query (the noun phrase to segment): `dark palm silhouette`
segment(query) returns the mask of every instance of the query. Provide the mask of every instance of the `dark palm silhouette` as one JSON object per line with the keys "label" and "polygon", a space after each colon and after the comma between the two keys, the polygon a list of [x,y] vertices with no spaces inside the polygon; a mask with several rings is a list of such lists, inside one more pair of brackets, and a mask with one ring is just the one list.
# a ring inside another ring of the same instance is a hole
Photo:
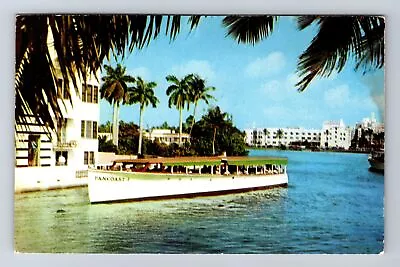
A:
{"label": "dark palm silhouette", "polygon": [[[96,75],[104,60],[112,54],[124,56],[126,49],[130,52],[144,47],[163,32],[173,40],[180,31],[181,16],[143,15],[21,15],[16,17],[16,34],[15,93],[16,97],[15,110],[16,123],[26,122],[26,114],[32,114],[40,121],[51,129],[55,129],[54,122],[62,118],[60,103],[57,99],[57,87],[56,82],[60,75],[65,81],[66,96],[70,95],[69,80],[78,91],[78,79],[85,80],[89,74]],[[307,49],[300,55],[297,69],[300,80],[297,84],[299,92],[305,90],[314,78],[328,76],[335,70],[340,72],[351,56],[355,59],[355,68],[364,70],[377,69],[384,67],[384,34],[385,22],[383,17],[375,16],[299,16],[298,21],[299,30],[307,28],[312,24],[318,24],[318,32]],[[227,34],[239,42],[254,44],[263,40],[271,34],[278,17],[274,16],[226,16],[223,20],[223,24],[228,30]],[[197,27],[201,17],[197,15],[187,18],[191,29]],[[160,30],[165,26],[165,31]]]}
{"label": "dark palm silhouette", "polygon": [[[56,128],[54,122],[62,118],[62,107],[57,99],[57,86],[55,81],[61,76],[65,82],[66,95],[70,96],[70,90],[69,85],[71,80],[77,94],[78,90],[77,84],[86,79],[90,74],[94,76],[102,66],[104,60],[109,59],[110,55],[125,57],[125,50],[130,53],[135,49],[141,49],[162,33],[168,35],[172,41],[180,31],[181,23],[181,16],[141,15],[20,15],[16,17],[15,84],[16,101],[15,106],[15,123],[26,123],[26,113],[36,116],[37,120],[48,126],[48,130]],[[199,22],[200,16],[190,16],[187,20],[192,30]]]}
{"label": "dark palm silhouette", "polygon": [[[325,77],[330,75],[334,70],[340,73],[350,56],[356,60],[355,69],[364,69],[364,73],[369,70],[382,68],[384,65],[384,37],[385,21],[383,17],[375,16],[298,16],[298,28],[302,30],[308,27],[312,24],[318,24],[318,31],[308,47],[299,57],[297,69],[300,80],[296,85],[299,91],[304,91],[313,79],[317,77]],[[275,23],[278,17],[274,16],[228,16],[223,19],[223,24],[228,30],[227,34],[231,36],[240,43],[247,43],[254,44],[264,39],[271,34]]]}

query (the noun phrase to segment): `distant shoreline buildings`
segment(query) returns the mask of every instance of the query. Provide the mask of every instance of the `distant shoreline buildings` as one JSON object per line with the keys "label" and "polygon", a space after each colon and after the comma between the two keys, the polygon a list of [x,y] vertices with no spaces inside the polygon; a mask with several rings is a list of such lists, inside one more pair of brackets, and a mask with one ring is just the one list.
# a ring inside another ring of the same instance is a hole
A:
{"label": "distant shoreline buildings", "polygon": [[[374,113],[372,113],[370,118],[364,118],[361,122],[356,124],[354,127],[346,126],[342,119],[338,121],[324,121],[321,129],[308,129],[300,127],[292,127],[274,128],[270,127],[260,128],[248,128],[244,130],[246,136],[245,141],[248,146],[257,147],[296,147],[305,148],[328,149],[343,149],[347,150],[351,148],[359,148],[357,141],[363,137],[373,145],[373,134],[377,134],[384,133],[384,124],[376,121]],[[370,133],[366,137],[366,133]]]}

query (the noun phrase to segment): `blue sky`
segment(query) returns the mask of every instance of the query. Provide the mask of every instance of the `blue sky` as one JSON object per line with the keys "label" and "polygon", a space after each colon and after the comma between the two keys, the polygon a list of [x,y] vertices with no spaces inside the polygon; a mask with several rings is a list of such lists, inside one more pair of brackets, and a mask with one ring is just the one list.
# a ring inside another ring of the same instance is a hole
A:
{"label": "blue sky", "polygon": [[[220,106],[222,110],[232,115],[234,123],[240,129],[251,127],[290,127],[321,128],[324,120],[336,120],[343,119],[346,125],[352,125],[373,113],[382,122],[384,106],[384,71],[380,70],[364,75],[353,70],[353,64],[347,64],[342,72],[333,74],[329,77],[316,80],[303,92],[299,94],[294,85],[299,79],[296,74],[296,65],[299,56],[311,41],[315,33],[315,28],[297,31],[295,17],[282,17],[275,25],[272,35],[254,46],[239,44],[230,37],[226,37],[226,30],[222,26],[222,17],[208,17],[203,19],[198,27],[190,33],[187,26],[183,25],[182,29],[176,40],[170,41],[168,37],[163,35],[151,42],[149,46],[141,50],[136,50],[123,61],[128,74],[141,77],[148,81],[153,81],[157,83],[155,94],[161,100],[156,110],[148,106],[144,115],[144,127],[160,126],[165,120],[170,125],[179,125],[179,112],[174,108],[168,108],[168,98],[165,93],[168,86],[165,77],[171,73],[179,78],[195,72],[207,80],[207,85],[217,87],[213,94],[217,100],[210,104]],[[139,122],[139,105],[121,107],[120,120]],[[100,116],[101,124],[112,119],[112,107],[102,99]],[[195,117],[198,119],[207,111],[207,105],[200,103]],[[184,112],[184,119],[193,112],[193,108]]]}

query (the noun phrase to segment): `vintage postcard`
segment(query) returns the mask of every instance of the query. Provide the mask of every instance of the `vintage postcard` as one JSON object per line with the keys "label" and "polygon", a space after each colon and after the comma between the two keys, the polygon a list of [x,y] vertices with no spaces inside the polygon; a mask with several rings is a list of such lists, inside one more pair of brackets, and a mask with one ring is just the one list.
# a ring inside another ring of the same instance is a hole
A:
{"label": "vintage postcard", "polygon": [[14,250],[20,253],[191,254],[380,254],[384,248],[384,204],[385,108],[384,85],[385,18],[381,16],[255,15],[188,16],[176,15],[90,15],[22,14],[16,16],[15,115],[15,153]]}

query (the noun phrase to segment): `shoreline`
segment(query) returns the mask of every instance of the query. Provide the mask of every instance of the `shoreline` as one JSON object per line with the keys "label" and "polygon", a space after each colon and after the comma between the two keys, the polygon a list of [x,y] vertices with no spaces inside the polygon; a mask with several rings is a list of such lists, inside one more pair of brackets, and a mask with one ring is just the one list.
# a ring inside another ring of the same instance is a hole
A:
{"label": "shoreline", "polygon": [[292,149],[288,148],[284,149],[280,149],[279,147],[274,147],[270,148],[264,147],[246,147],[246,150],[262,150],[269,151],[267,150],[276,151],[289,151],[308,152],[317,152],[315,153],[322,152],[326,152],[341,153],[345,153],[364,154],[369,154],[372,152],[368,151],[364,151],[348,150],[326,150],[322,149],[318,150],[306,149]]}

